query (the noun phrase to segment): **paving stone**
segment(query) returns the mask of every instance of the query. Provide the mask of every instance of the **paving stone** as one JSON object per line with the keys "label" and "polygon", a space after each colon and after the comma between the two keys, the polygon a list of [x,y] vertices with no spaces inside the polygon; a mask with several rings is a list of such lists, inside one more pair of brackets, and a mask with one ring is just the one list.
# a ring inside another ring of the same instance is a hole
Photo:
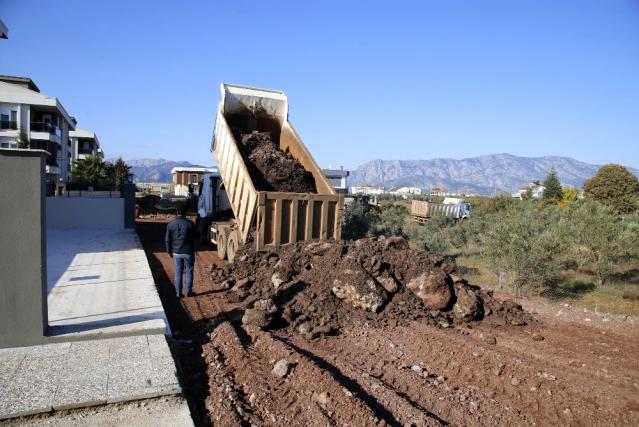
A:
{"label": "paving stone", "polygon": [[147,335],[148,343],[151,357],[158,358],[171,358],[172,356],[168,343],[165,336],[161,335]]}
{"label": "paving stone", "polygon": [[52,410],[60,410],[155,397],[165,395],[179,394],[181,390],[179,385],[174,361],[170,354],[166,339],[162,336],[134,336],[100,340],[48,345],[3,351],[0,355],[0,419],[29,415]]}
{"label": "paving stone", "polygon": [[25,357],[29,358],[38,357],[55,357],[62,356],[68,353],[71,347],[71,342],[66,342],[64,343],[57,343],[49,344],[38,346],[29,347],[26,353]]}
{"label": "paving stone", "polygon": [[66,366],[61,376],[52,404],[54,409],[68,409],[102,404],[106,403],[107,397],[108,371],[108,365],[100,360],[100,358],[96,358],[91,362],[84,360],[78,364],[68,360]]}
{"label": "paving stone", "polygon": [[25,359],[16,372],[13,380],[4,391],[0,404],[0,418],[9,418],[51,411],[53,398],[60,378],[62,357],[52,357]]}
{"label": "paving stone", "polygon": [[17,347],[15,348],[4,348],[0,349],[0,360],[15,359],[22,359],[25,355],[27,351],[27,347]]}

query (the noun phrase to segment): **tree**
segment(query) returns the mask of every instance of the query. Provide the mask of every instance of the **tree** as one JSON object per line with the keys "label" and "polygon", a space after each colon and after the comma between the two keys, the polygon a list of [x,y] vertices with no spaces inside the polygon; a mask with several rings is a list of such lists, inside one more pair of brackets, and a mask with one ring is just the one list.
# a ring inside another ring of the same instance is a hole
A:
{"label": "tree", "polygon": [[88,156],[86,158],[75,160],[71,175],[71,182],[80,186],[92,186],[97,187],[103,184],[107,176],[107,167],[100,157]]}
{"label": "tree", "polygon": [[402,230],[409,217],[408,209],[404,205],[390,204],[380,206],[380,211],[378,223],[375,227],[376,234],[393,235],[401,235],[403,234]]}
{"label": "tree", "polygon": [[609,164],[601,167],[595,176],[585,181],[584,185],[584,189],[586,197],[596,200],[610,207],[617,213],[628,213],[636,211],[639,207],[639,181],[636,176],[621,165],[617,164]]}
{"label": "tree", "polygon": [[526,203],[518,206],[513,206],[500,214],[498,221],[492,221],[482,238],[484,246],[483,256],[492,270],[496,272],[509,272],[513,278],[513,285],[520,295],[524,289],[535,288],[541,290],[560,275],[562,264],[562,256],[565,247],[564,242],[557,231],[558,215],[556,208],[542,209],[533,209]]}
{"label": "tree", "polygon": [[543,183],[543,185],[545,188],[543,194],[543,200],[547,202],[557,202],[562,199],[562,188],[556,171],[553,166]]}
{"label": "tree", "polygon": [[127,182],[130,175],[130,171],[131,167],[127,165],[121,157],[119,157],[112,166],[111,170],[109,171],[112,176],[113,184],[115,190],[121,191],[123,184]]}
{"label": "tree", "polygon": [[27,133],[23,127],[20,127],[18,136],[17,140],[17,144],[18,148],[25,149],[31,148],[30,147],[30,142]]}
{"label": "tree", "polygon": [[639,243],[639,239],[635,224],[625,221],[610,208],[595,201],[590,200],[575,206],[569,212],[563,233],[568,241],[573,242],[572,251],[575,258],[581,266],[588,264],[596,274],[598,286],[603,286],[614,273],[619,262],[636,250]]}

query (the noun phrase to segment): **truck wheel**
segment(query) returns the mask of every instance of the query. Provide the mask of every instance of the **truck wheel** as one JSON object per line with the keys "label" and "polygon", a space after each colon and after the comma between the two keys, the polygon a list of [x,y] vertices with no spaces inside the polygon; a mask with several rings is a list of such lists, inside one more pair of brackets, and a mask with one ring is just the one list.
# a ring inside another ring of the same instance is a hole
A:
{"label": "truck wheel", "polygon": [[238,246],[238,238],[236,230],[232,230],[229,234],[228,238],[227,249],[227,253],[228,261],[232,263],[235,257],[235,254],[237,250]]}
{"label": "truck wheel", "polygon": [[217,236],[217,251],[218,257],[222,260],[226,259],[227,255],[227,235],[226,230],[220,230]]}

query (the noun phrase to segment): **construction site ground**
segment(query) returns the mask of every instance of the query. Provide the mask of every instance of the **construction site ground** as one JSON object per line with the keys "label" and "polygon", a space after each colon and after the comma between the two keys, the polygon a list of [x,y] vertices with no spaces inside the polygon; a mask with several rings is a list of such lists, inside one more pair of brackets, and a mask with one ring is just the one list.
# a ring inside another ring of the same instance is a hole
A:
{"label": "construction site ground", "polygon": [[[197,425],[430,425],[639,425],[639,323],[636,318],[589,313],[573,307],[536,300],[518,300],[536,320],[524,326],[498,326],[488,321],[446,328],[419,321],[373,323],[356,319],[336,336],[323,336],[310,340],[300,334],[283,329],[272,331],[241,323],[242,311],[239,304],[229,302],[227,291],[210,279],[210,265],[223,266],[212,246],[204,246],[197,252],[194,289],[196,296],[176,300],[173,285],[173,261],[163,249],[164,230],[169,218],[139,219],[137,229],[174,334],[180,344],[177,352],[181,383]],[[286,360],[284,373],[273,367],[282,360]]]}

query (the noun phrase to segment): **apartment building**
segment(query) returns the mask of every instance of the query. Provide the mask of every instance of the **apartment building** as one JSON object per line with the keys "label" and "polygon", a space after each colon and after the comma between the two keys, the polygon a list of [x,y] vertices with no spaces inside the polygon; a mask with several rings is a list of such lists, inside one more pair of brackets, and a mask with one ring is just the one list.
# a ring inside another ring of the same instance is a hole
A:
{"label": "apartment building", "polygon": [[384,194],[384,187],[377,185],[355,185],[351,187],[351,192],[352,194],[375,195],[379,195]]}
{"label": "apartment building", "polygon": [[72,159],[74,160],[83,159],[89,156],[99,157],[99,158],[104,159],[104,153],[100,145],[99,141],[95,132],[90,130],[81,129],[76,127],[76,129],[69,132],[69,137],[71,141]]}
{"label": "apartment building", "polygon": [[193,189],[193,194],[198,195],[199,187],[199,182],[201,181],[204,174],[213,173],[219,173],[218,167],[174,167],[171,172],[172,174],[172,179],[174,187],[174,195],[179,196],[187,196],[189,193],[189,186]]}
{"label": "apartment building", "polygon": [[389,194],[402,196],[421,195],[423,193],[422,192],[421,188],[417,187],[397,187],[397,188],[390,189]]}
{"label": "apartment building", "polygon": [[322,171],[326,177],[333,186],[338,194],[348,194],[348,181],[349,171],[347,171],[342,168],[338,169],[322,169]]}
{"label": "apartment building", "polygon": [[64,187],[70,176],[72,149],[69,131],[75,129],[75,123],[57,98],[42,94],[34,82],[29,78],[24,77],[0,76],[0,147],[7,148],[22,148],[41,149],[48,152],[45,169],[47,184],[47,192],[51,194]]}

